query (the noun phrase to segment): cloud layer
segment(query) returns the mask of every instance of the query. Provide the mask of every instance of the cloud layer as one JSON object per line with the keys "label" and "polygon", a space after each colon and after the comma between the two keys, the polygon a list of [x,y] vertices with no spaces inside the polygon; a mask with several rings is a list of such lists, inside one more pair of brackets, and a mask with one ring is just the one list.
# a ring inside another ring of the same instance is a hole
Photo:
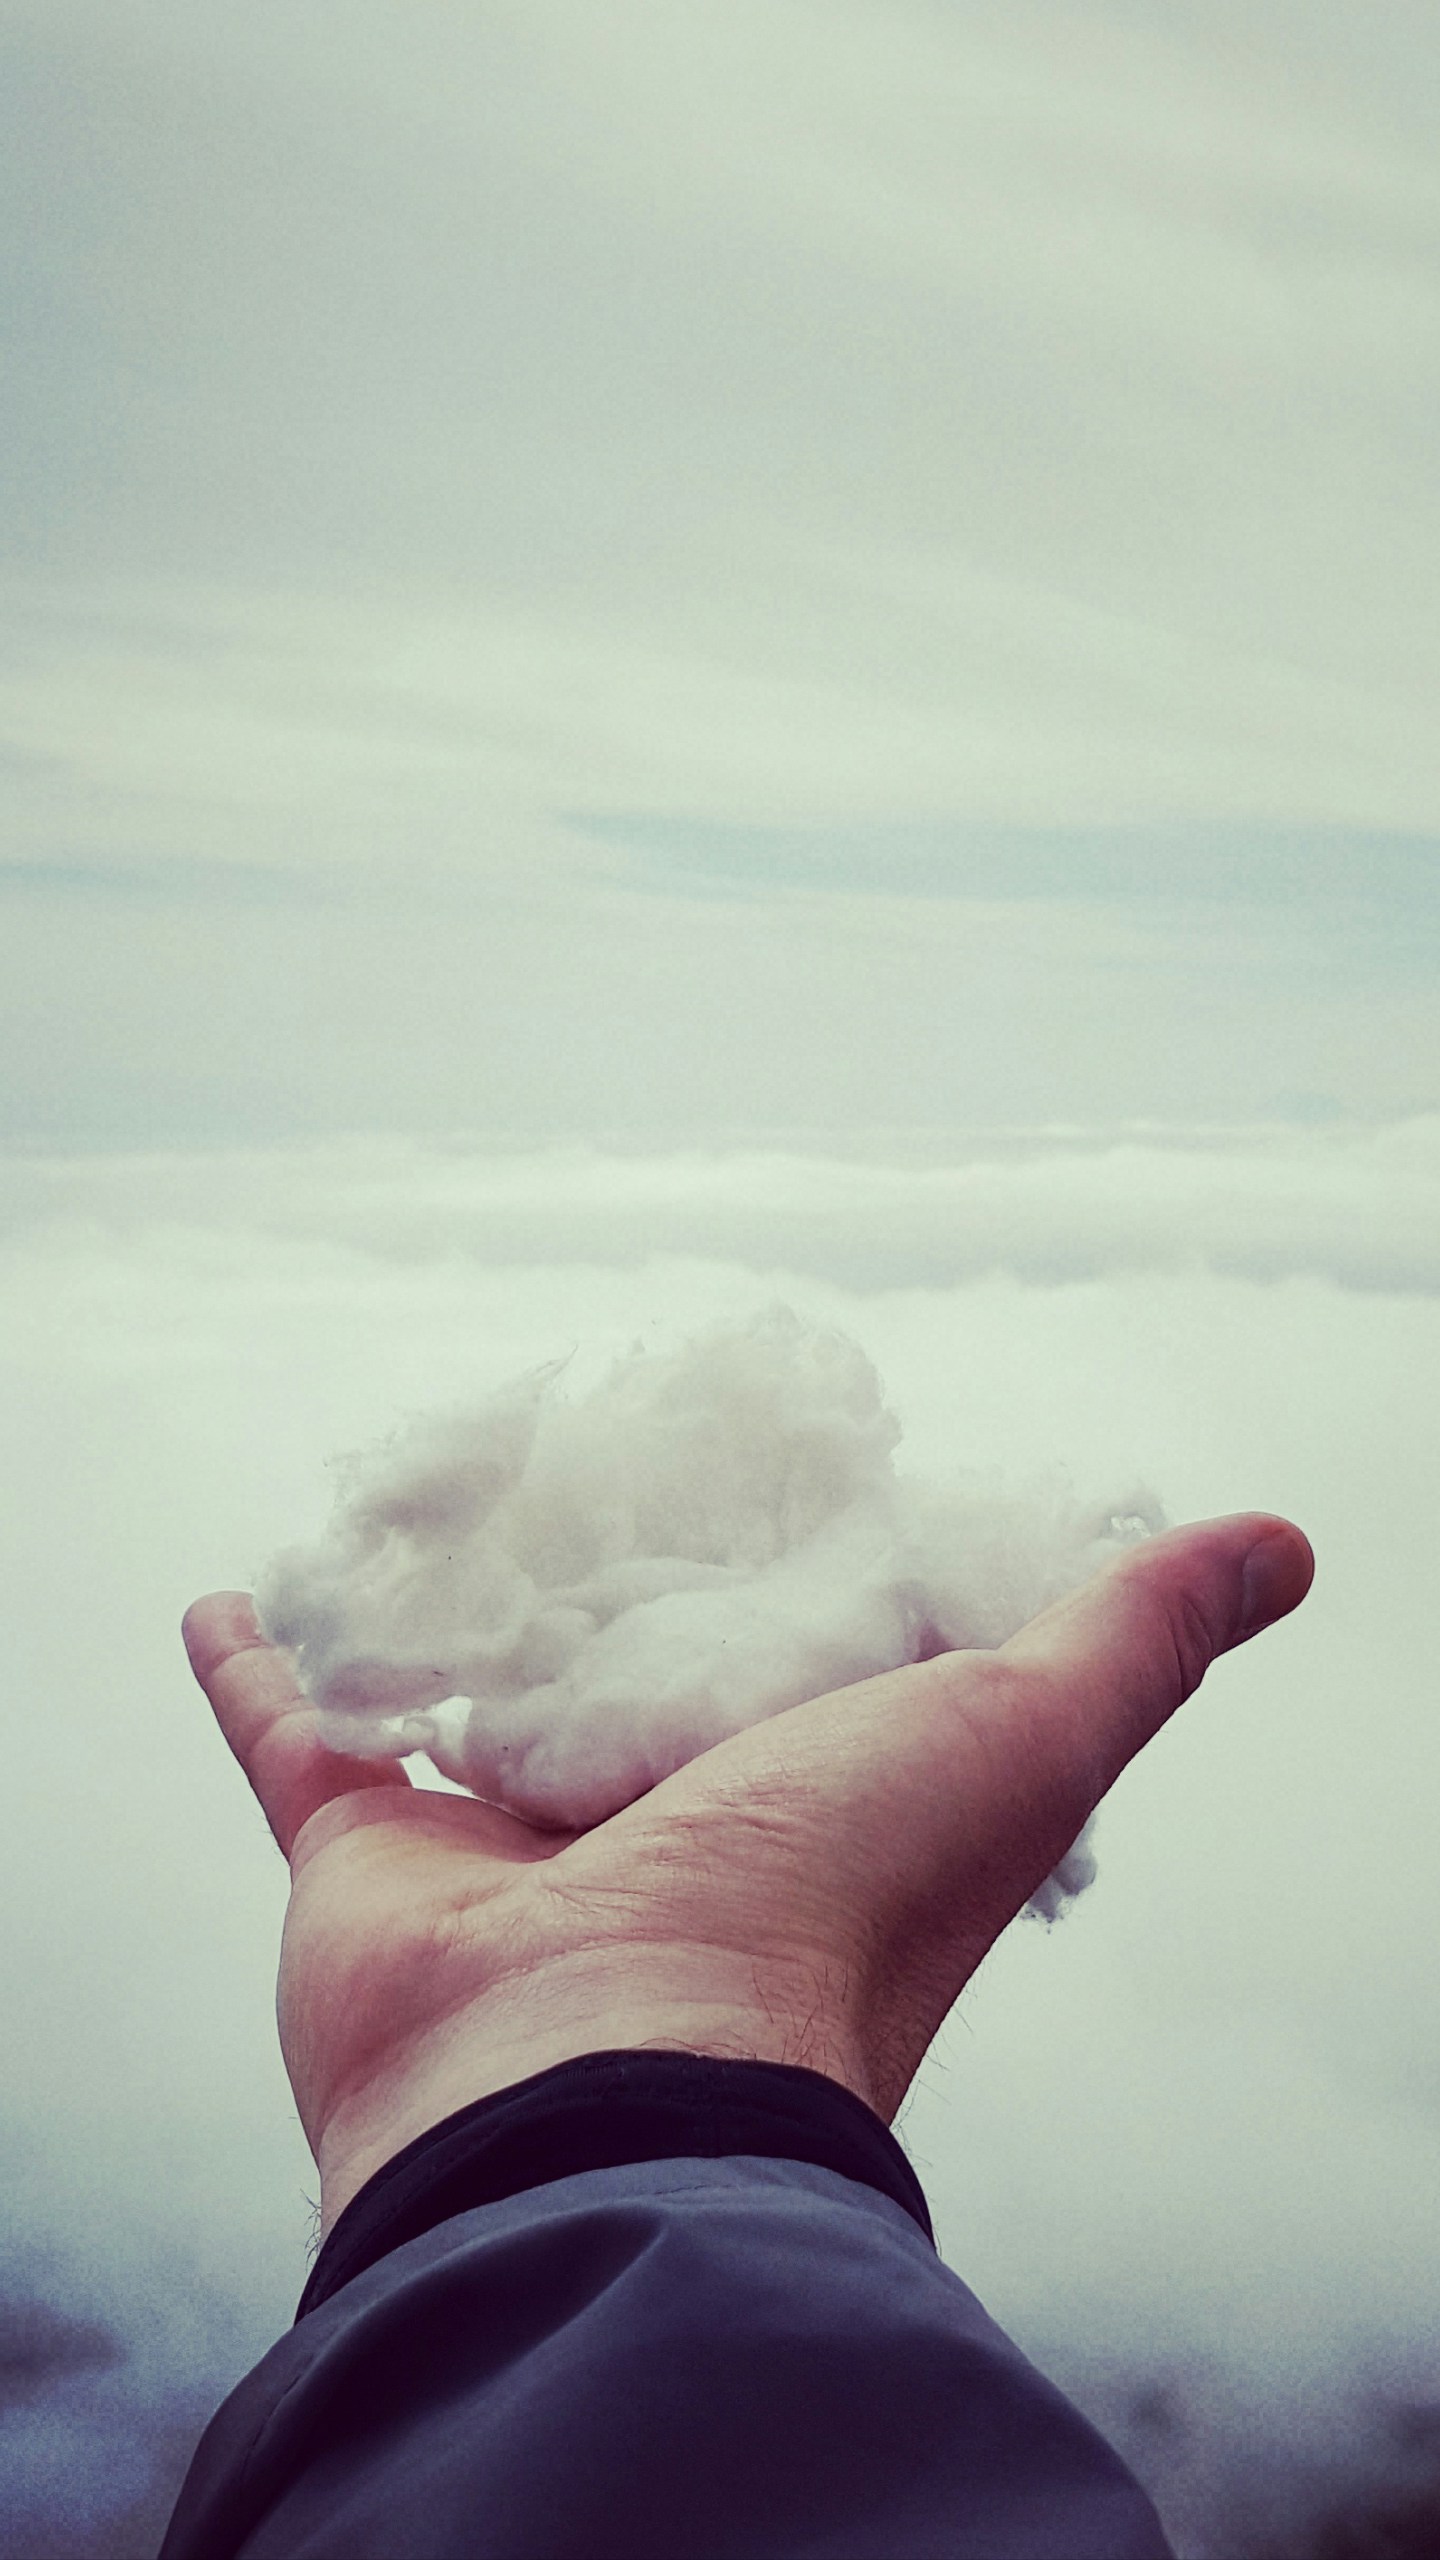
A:
{"label": "cloud layer", "polygon": [[[1436,65],[1434,21],[1406,4],[1365,25],[1327,0],[1290,0],[1263,20],[1205,0],[1146,24],[1118,5],[735,4],[663,25],[637,0],[595,22],[578,0],[401,21],[374,0],[349,0],[344,44],[316,5],[231,13],[172,0],[33,0],[7,17],[8,176],[26,254],[12,395],[16,543],[39,584],[15,626],[21,729],[76,823],[97,780],[119,821],[140,795],[178,851],[198,793],[221,823],[237,792],[311,860],[346,807],[374,840],[506,809],[625,803],[755,816],[1270,814],[1434,825],[1426,557],[1437,527],[1429,451],[1439,208],[1423,97]],[[319,775],[335,788],[319,837],[304,817]],[[87,645],[49,619],[86,604]]]}
{"label": "cloud layer", "polygon": [[1429,1117],[1379,1127],[982,1131],[956,1139],[915,1133],[888,1154],[879,1138],[830,1156],[735,1145],[676,1156],[579,1146],[491,1152],[472,1142],[385,1141],[262,1151],[78,1158],[14,1155],[4,1161],[10,1232],[65,1241],[78,1225],[97,1225],[123,1252],[126,1238],[191,1228],[294,1246],[308,1242],[406,1262],[589,1263],[622,1268],[663,1258],[729,1261],[833,1281],[852,1288],[939,1287],[1003,1272],[1042,1285],[1143,1271],[1203,1271],[1266,1282],[1309,1273],[1360,1289],[1431,1292],[1440,1286],[1440,1120]]}
{"label": "cloud layer", "polygon": [[[343,40],[317,0],[235,14],[207,0],[18,0],[0,31],[0,180],[18,260],[8,291],[6,600],[0,607],[0,1104],[4,1129],[67,1145],[260,1140],[361,1127],[702,1139],[884,1123],[1272,1116],[1317,1101],[1365,1117],[1436,1105],[1434,900],[1414,884],[1440,829],[1433,758],[1437,195],[1429,118],[1440,36],[1433,10],[1290,0],[1262,14],[1201,0],[1151,18],[1120,1],[732,0],[658,24],[642,0],[594,14],[579,0],[417,14],[346,0]],[[1234,876],[1219,909],[1198,843],[1219,830]],[[1048,889],[1033,894],[1036,836],[1051,841]]]}
{"label": "cloud layer", "polygon": [[[1131,2440],[1180,2521],[1213,2518],[1238,2480],[1254,2501],[1336,2495],[1339,2454],[1378,2458],[1377,2405],[1432,2403],[1440,2276],[1430,2221],[1440,2112],[1428,1883],[1436,1770],[1430,1613],[1437,1302],[1429,1291],[1343,1288],[1321,1267],[1258,1280],[1202,1267],[1181,1221],[1174,1253],[1059,1283],[1005,1272],[936,1282],[924,1257],[877,1289],[792,1270],[785,1289],[815,1321],[855,1333],[885,1374],[916,1468],[1066,1469],[1081,1487],[1151,1475],[1181,1518],[1254,1504],[1291,1512],[1315,1538],[1320,1579],[1297,1620],[1225,1665],[1106,1805],[1098,1831],[1099,1882],[1060,1932],[1010,1932],[929,2064],[904,2125],[953,2260],[1017,2334]],[[69,2384],[81,2433],[178,2429],[197,2375],[216,2393],[288,2316],[303,2270],[308,2170],[274,2053],[269,1984],[282,1895],[278,1861],[185,1673],[173,1628],[199,1589],[247,1582],[279,1539],[323,1518],[319,1466],[419,1407],[478,1392],[575,1341],[593,1363],[763,1306],[777,1278],[763,1225],[752,1258],[663,1258],[607,1244],[615,1191],[660,1196],[660,1168],[585,1164],[598,1224],[577,1223],[575,1162],[555,1166],[547,1259],[516,1260],[513,1231],[485,1258],[485,1221],[510,1186],[545,1208],[540,1165],[376,1151],[333,1161],[27,1167],[28,1203],[6,1239],[0,1340],[10,1462],[0,1496],[14,1853],[0,1888],[9,1941],[39,1950],[6,1980],[7,2048],[28,2058],[5,2094],[26,2256],[8,2289],[132,2345],[127,2364]],[[1360,1146],[1366,1218],[1395,1221],[1417,1175],[1412,1143]],[[33,2412],[0,2422],[0,2454],[58,2495]],[[1029,1146],[1011,1167],[1065,1185],[1075,1154]],[[785,1181],[835,1197],[836,1168],[790,1165]],[[1167,2434],[1144,2419],[1157,2390],[1184,2413]],[[1355,1194],[1343,1194],[1325,1234],[1359,1222]],[[877,1223],[873,1167],[853,1222]],[[696,1168],[670,1167],[676,1199]]]}

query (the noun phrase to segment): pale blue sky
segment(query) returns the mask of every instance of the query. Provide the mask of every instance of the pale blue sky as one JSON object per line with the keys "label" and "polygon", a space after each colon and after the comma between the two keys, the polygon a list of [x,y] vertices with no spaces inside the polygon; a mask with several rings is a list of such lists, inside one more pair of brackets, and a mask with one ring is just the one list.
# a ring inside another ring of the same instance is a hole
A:
{"label": "pale blue sky", "polygon": [[1392,1115],[1436,1102],[1437,348],[1436,18],[1417,7],[1131,7],[794,1],[670,12],[546,0],[525,9],[228,8],[192,0],[13,0],[0,16],[6,139],[5,591],[0,607],[0,1071],[6,1137],[67,1145],[238,1139],[367,1127],[668,1140],[1022,1121]]}

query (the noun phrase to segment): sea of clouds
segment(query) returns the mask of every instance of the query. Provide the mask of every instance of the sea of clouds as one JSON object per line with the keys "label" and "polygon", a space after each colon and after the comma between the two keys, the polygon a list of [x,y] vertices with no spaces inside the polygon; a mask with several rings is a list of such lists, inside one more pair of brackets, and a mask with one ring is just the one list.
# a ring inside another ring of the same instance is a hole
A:
{"label": "sea of clouds", "polygon": [[713,1326],[744,1328],[780,1299],[875,1362],[917,1473],[988,1470],[1009,1483],[1066,1475],[1078,1496],[1150,1480],[1176,1519],[1256,1505],[1296,1516],[1318,1549],[1317,1588],[1295,1620],[1225,1664],[1120,1785],[1097,1825],[1098,1882],[1057,1929],[1013,1928],[935,2046],[900,2126],[932,2199],[945,2253],[1006,2324],[1125,2443],[1188,2554],[1308,2549],[1321,2511],[1413,2494],[1433,2461],[1440,2325],[1440,2020],[1429,1904],[1438,1739],[1431,1632],[1440,1330],[1440,1132],[1433,1123],[1386,1129],[978,1142],[923,1163],[744,1155],[653,1159],[355,1145],[274,1155],[11,1163],[0,1271],[9,1856],[4,1864],[7,2228],[0,2264],[0,2482],[22,2554],[126,2560],[148,2548],[201,2415],[289,2318],[303,2276],[313,2185],[275,2050],[270,1997],[284,1874],[184,1667],[175,1627],[197,1592],[253,1579],[280,1543],[322,1535],[333,1492],[327,1461],[572,1351],[592,1380],[639,1345],[661,1358]]}

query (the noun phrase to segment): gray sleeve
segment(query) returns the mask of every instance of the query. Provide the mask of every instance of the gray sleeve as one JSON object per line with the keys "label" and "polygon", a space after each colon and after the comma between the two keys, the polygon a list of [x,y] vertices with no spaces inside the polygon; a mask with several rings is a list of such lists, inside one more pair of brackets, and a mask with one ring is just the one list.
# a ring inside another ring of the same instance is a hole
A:
{"label": "gray sleeve", "polygon": [[390,2253],[298,2323],[224,2406],[200,2447],[161,2560],[793,2560],[1169,2560],[1154,2512],[1114,2452],[1000,2332],[899,2205],[852,2180],[802,2162],[733,2158],[659,2161],[575,2175],[454,2217]]}

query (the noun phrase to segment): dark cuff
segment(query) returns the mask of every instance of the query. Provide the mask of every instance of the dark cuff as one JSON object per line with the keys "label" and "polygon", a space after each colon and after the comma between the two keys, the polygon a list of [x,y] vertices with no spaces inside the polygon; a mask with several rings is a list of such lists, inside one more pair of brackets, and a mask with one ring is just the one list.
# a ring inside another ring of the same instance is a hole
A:
{"label": "dark cuff", "polygon": [[868,2106],[838,2083],[807,2069],[756,2061],[728,2061],[686,2053],[624,2050],[597,2053],[563,2063],[455,2112],[386,2162],[347,2205],[324,2242],[300,2300],[297,2321],[386,2254],[453,2216],[543,2184],[590,2170],[670,2158],[766,2157],[806,2162],[867,2185],[905,2208],[933,2244],[930,2216],[916,2175],[894,2137]]}

